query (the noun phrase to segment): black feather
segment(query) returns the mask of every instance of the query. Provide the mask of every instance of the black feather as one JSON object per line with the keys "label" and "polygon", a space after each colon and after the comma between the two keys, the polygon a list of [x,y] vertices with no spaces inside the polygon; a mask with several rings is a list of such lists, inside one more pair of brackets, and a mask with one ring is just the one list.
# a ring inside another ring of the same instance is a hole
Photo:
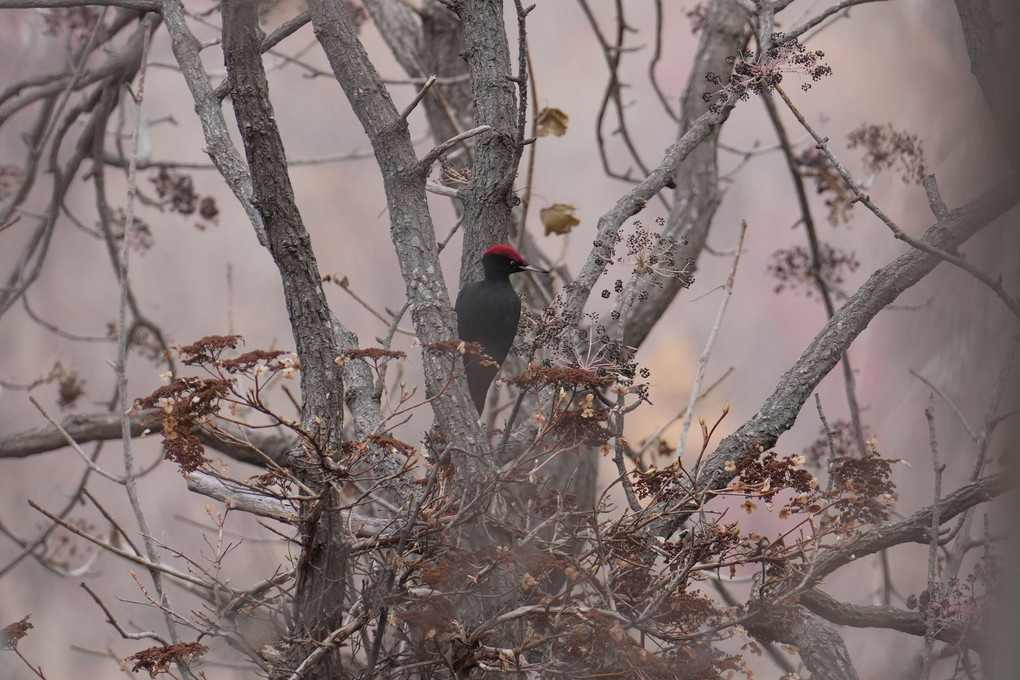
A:
{"label": "black feather", "polygon": [[520,317],[521,301],[510,282],[509,275],[521,271],[544,271],[526,264],[518,254],[507,246],[495,246],[487,251],[482,259],[486,279],[467,284],[459,293],[455,307],[457,315],[459,337],[466,342],[475,342],[481,345],[491,361],[487,361],[480,357],[465,356],[465,370],[471,397],[480,415],[483,409],[488,388],[499,371],[499,367],[507,356],[515,338]]}

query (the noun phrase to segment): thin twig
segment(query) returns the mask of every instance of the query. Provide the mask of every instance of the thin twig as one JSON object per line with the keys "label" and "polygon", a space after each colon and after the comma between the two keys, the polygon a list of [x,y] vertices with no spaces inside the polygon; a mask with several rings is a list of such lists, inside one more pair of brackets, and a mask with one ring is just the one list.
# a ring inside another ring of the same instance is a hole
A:
{"label": "thin twig", "polygon": [[782,41],[785,42],[797,38],[804,33],[818,25],[830,17],[853,6],[873,2],[883,2],[888,0],[843,0],[800,26],[790,31],[783,34]]}
{"label": "thin twig", "polygon": [[[517,249],[523,252],[522,246],[527,233],[527,223],[532,196],[536,158],[538,144],[529,144],[528,159],[524,185],[520,193],[521,216],[518,230]],[[537,138],[537,124],[539,115],[537,85],[530,52],[526,52],[525,56],[527,67],[527,75],[530,86],[532,113],[531,138]]]}
{"label": "thin twig", "polygon": [[[630,508],[634,513],[642,511],[642,507],[636,496],[630,477],[624,461],[624,450],[626,446],[624,438],[618,434],[615,438],[614,456],[613,460],[616,465],[620,481]],[[617,395],[615,410],[614,426],[617,433],[622,433],[624,425],[624,410],[625,392],[621,390]]]}
{"label": "thin twig", "polygon": [[106,606],[99,597],[85,582],[79,584],[92,598],[107,616],[107,620],[124,639],[138,640],[151,639],[164,646],[168,644],[166,640],[153,631],[145,631],[137,633],[130,633],[123,628],[118,622],[112,613]]}
{"label": "thin twig", "polygon": [[82,488],[83,495],[90,500],[112,527],[136,554],[141,554],[141,550],[134,544],[129,535],[120,524],[106,509],[92,493],[86,488]]}
{"label": "thin twig", "polygon": [[115,546],[92,535],[70,522],[47,510],[32,500],[28,500],[28,505],[68,531],[106,550],[127,560],[143,566],[151,572],[159,572],[206,589],[213,588],[209,584],[190,574],[176,570],[165,565],[147,560],[146,558]]}
{"label": "thin twig", "polygon": [[[806,190],[803,177],[794,154],[793,148],[771,96],[764,96],[763,102],[776,133],[794,183],[794,187],[801,213],[801,223],[804,227],[811,256],[811,261],[809,271],[821,296],[828,319],[835,315],[835,307],[829,287],[822,271],[822,258],[821,247]],[[864,457],[867,449],[859,404],[856,394],[856,381],[847,350],[842,356],[841,361],[847,403],[859,456]]]}
{"label": "thin twig", "polygon": [[[941,501],[941,490],[942,474],[945,468],[945,464],[940,464],[934,422],[934,393],[929,395],[929,403],[925,411],[929,431],[930,449],[934,474],[934,487],[933,491],[934,501],[932,505],[929,541],[927,587],[929,599],[933,601],[938,597],[937,571]],[[933,651],[937,618],[929,613],[926,623],[920,680],[928,680],[931,673]]]}
{"label": "thin twig", "polygon": [[624,54],[629,50],[624,45],[625,37],[629,28],[624,17],[622,0],[617,0],[614,4],[616,21],[614,43],[612,44],[604,37],[586,0],[577,0],[602,50],[609,73],[609,79],[605,88],[597,117],[596,130],[597,145],[604,170],[608,176],[634,183],[640,181],[631,176],[630,168],[624,174],[611,169],[603,130],[610,103],[612,102],[618,124],[612,134],[618,134],[642,175],[647,176],[650,171],[641,158],[631,137],[625,115],[625,107],[621,94],[626,85],[620,79],[620,63]]}
{"label": "thin twig", "polygon": [[974,441],[978,441],[978,436],[970,426],[965,417],[953,400],[950,399],[938,386],[914,369],[909,369],[909,373],[928,387],[944,401],[952,410],[966,431],[970,439]]}
{"label": "thin twig", "polygon": [[412,100],[400,114],[397,120],[405,124],[409,116],[426,95],[431,87],[436,83],[437,75],[433,75],[428,78]]}
{"label": "thin twig", "polygon": [[439,158],[444,152],[461,142],[469,138],[491,130],[491,126],[487,125],[481,125],[463,132],[441,143],[431,150],[420,162],[420,166],[424,169],[430,168]]}
{"label": "thin twig", "polygon": [[[142,118],[142,104],[145,93],[146,68],[152,33],[149,27],[153,19],[151,14],[145,21],[143,44],[138,74],[138,84],[136,89],[130,92],[134,105],[135,122],[131,137],[131,149],[128,168],[123,242],[119,260],[119,279],[120,299],[119,304],[116,373],[118,389],[118,409],[122,415],[121,422],[124,468],[124,486],[143,541],[147,564],[172,641],[176,644],[183,641],[178,629],[179,623],[167,612],[172,609],[164,583],[158,550],[142,506],[137,486],[131,431],[132,423],[128,395],[127,358],[134,324],[129,328],[127,321],[129,306],[129,255],[135,219],[135,206],[137,195],[137,165]],[[179,668],[188,677],[194,677],[183,664]],[[207,585],[199,580],[198,585]]]}
{"label": "thin twig", "polygon": [[[825,434],[829,451],[830,460],[837,458],[837,452],[835,446],[835,434],[831,429],[829,425],[823,409],[819,393],[815,392],[815,398],[817,411]],[[831,488],[832,480],[831,474],[829,483]]]}
{"label": "thin twig", "polygon": [[693,412],[701,390],[701,385],[710,355],[734,286],[735,275],[738,267],[744,239],[747,227],[746,221],[742,221],[736,250],[728,277],[723,289],[723,298],[720,304],[713,326],[698,363],[698,371],[692,388],[691,395],[676,448],[678,457],[682,456],[687,435],[691,423]]}
{"label": "thin twig", "polygon": [[27,292],[22,297],[22,305],[27,315],[37,324],[48,331],[57,335],[62,338],[76,342],[94,342],[109,343],[114,341],[107,335],[83,335],[69,332],[64,330],[55,324],[49,322],[42,318],[34,311],[29,302],[29,298]]}
{"label": "thin twig", "polygon": [[55,427],[67,443],[82,459],[90,470],[118,484],[125,484],[125,477],[114,474],[97,465],[80,447],[78,444],[62,426],[54,419],[49,414],[34,397],[29,396],[29,400],[46,420]]}
{"label": "thin twig", "polygon": [[[392,319],[388,319],[352,290],[347,276],[329,276],[329,281],[333,283],[346,292],[357,302],[364,308],[383,323],[389,325]],[[415,333],[411,330],[397,327],[394,331],[414,337]]]}
{"label": "thin twig", "polygon": [[648,65],[648,78],[659,100],[667,114],[675,121],[679,122],[679,114],[671,106],[656,77],[656,67],[662,56],[663,14],[662,0],[654,0],[655,16],[655,38],[653,52]]}

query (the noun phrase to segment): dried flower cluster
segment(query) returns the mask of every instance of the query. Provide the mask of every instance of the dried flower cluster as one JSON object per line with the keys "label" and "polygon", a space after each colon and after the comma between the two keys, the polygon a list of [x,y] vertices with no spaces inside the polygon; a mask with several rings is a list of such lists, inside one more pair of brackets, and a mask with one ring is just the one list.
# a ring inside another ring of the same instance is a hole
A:
{"label": "dried flower cluster", "polygon": [[865,152],[864,159],[865,167],[871,172],[876,173],[897,167],[904,183],[920,183],[926,173],[923,145],[918,136],[894,129],[891,125],[880,126],[872,124],[865,124],[848,134],[848,149],[862,148]]}
{"label": "dried flower cluster", "polygon": [[[785,75],[796,75],[814,82],[832,74],[832,69],[822,61],[825,55],[821,50],[809,50],[795,39],[787,39],[782,33],[771,35],[772,46],[762,55],[751,53],[730,57],[727,61],[734,68],[727,78],[712,72],[706,73],[706,80],[721,89],[714,92],[707,92],[702,96],[705,103],[717,100],[712,109],[716,108],[727,94],[735,94],[743,101],[747,101],[751,95],[769,95],[783,80]],[[811,88],[811,82],[803,81],[800,87],[805,91]]]}
{"label": "dried flower cluster", "polygon": [[848,222],[854,205],[853,194],[846,185],[839,173],[826,156],[824,152],[815,147],[810,147],[798,155],[795,160],[798,172],[804,177],[814,180],[817,194],[824,195],[824,204],[828,210],[828,220],[830,224],[835,225]]}
{"label": "dried flower cluster", "polygon": [[[228,336],[208,336],[195,343],[177,348],[177,354],[184,365],[204,369],[205,377],[174,377],[168,373],[164,376],[169,382],[135,404],[137,409],[153,409],[152,419],[159,424],[167,457],[179,465],[184,473],[197,470],[208,462],[204,454],[204,448],[195,432],[197,428],[209,430],[215,429],[208,418],[219,413],[221,406],[228,404],[235,410],[243,406],[267,414],[269,410],[262,400],[262,391],[274,376],[292,377],[299,367],[295,359],[284,357],[284,351],[253,350],[233,358],[224,358],[225,353],[240,346],[241,336]],[[254,384],[251,390],[242,394],[237,382],[242,377]]]}
{"label": "dried flower cluster", "polygon": [[777,294],[785,290],[798,290],[803,292],[809,297],[818,293],[816,274],[827,284],[842,284],[845,279],[845,272],[855,272],[860,264],[852,252],[845,252],[826,243],[819,243],[819,262],[814,262],[810,251],[802,245],[775,251],[772,255],[766,271],[778,281],[774,289]]}
{"label": "dried flower cluster", "polygon": [[131,655],[128,659],[135,661],[132,671],[136,673],[141,670],[147,671],[152,679],[163,673],[168,673],[172,664],[182,663],[187,664],[205,655],[209,648],[204,645],[196,642],[189,642],[148,648]]}
{"label": "dried flower cluster", "polygon": [[[151,249],[155,243],[152,229],[149,223],[135,214],[132,218],[132,223],[129,244],[134,252],[144,253]],[[124,239],[127,226],[127,216],[124,208],[116,208],[109,216],[110,229],[115,240],[122,243]]]}
{"label": "dried flower cluster", "polygon": [[708,9],[705,2],[699,2],[691,8],[684,10],[684,14],[690,23],[690,30],[693,35],[697,35],[703,30],[706,22]]}
{"label": "dried flower cluster", "polygon": [[193,180],[190,175],[169,170],[161,167],[155,177],[149,178],[156,190],[158,197],[164,200],[164,205],[174,212],[184,216],[189,216],[197,212],[204,220],[215,223],[219,211],[214,197],[210,195],[200,196],[195,189]]}
{"label": "dried flower cluster", "polygon": [[18,166],[8,164],[0,165],[0,202],[8,199],[21,181],[23,176],[23,170]]}
{"label": "dried flower cluster", "polygon": [[[78,49],[84,45],[96,27],[100,14],[97,8],[84,6],[82,7],[74,7],[46,9],[40,12],[44,23],[42,34],[51,37],[65,36],[67,49],[71,50]],[[103,36],[97,36],[99,45],[103,40]]]}
{"label": "dried flower cluster", "polygon": [[0,634],[0,649],[13,649],[17,647],[18,642],[28,634],[28,631],[35,627],[29,620],[30,615],[27,615],[19,621],[9,624],[3,628]]}

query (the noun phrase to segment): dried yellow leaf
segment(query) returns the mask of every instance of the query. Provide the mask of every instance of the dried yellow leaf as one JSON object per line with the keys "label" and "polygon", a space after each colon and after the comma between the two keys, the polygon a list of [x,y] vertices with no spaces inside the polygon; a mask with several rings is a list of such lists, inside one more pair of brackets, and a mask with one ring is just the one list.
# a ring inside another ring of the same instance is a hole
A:
{"label": "dried yellow leaf", "polygon": [[540,111],[536,120],[536,135],[541,137],[551,134],[557,136],[562,136],[566,132],[569,120],[569,116],[561,110],[557,108],[545,108]]}
{"label": "dried yellow leaf", "polygon": [[545,227],[545,234],[566,234],[570,232],[574,226],[580,225],[580,220],[573,215],[575,208],[573,205],[557,203],[540,210],[540,217]]}

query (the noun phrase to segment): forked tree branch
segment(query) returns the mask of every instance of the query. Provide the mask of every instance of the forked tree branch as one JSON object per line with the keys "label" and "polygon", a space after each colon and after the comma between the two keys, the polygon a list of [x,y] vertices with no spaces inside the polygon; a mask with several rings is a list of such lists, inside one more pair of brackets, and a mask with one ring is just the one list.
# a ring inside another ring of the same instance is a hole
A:
{"label": "forked tree branch", "polygon": [[334,320],[326,300],[315,255],[295,201],[282,141],[276,124],[261,56],[261,46],[254,6],[244,8],[235,1],[223,4],[223,53],[230,78],[233,107],[244,144],[253,185],[253,197],[264,222],[270,250],[282,280],[286,305],[301,367],[302,423],[305,431],[323,431],[326,449],[336,449],[343,427],[343,383],[339,365],[335,362],[341,350],[333,329]]}
{"label": "forked tree branch", "polygon": [[[812,587],[820,583],[823,578],[846,564],[888,548],[907,543],[927,544],[934,507],[927,506],[918,510],[901,520],[872,529],[852,544],[838,548],[830,548],[822,551],[812,567],[810,578],[804,585]],[[1013,488],[1016,476],[1007,472],[989,476],[961,487],[941,498],[939,505],[939,518],[941,523],[945,523],[979,504],[993,500]]]}
{"label": "forked tree branch", "polygon": [[200,57],[201,45],[184,20],[184,10],[181,0],[161,0],[160,8],[164,23],[170,36],[172,49],[195,104],[195,109],[201,123],[205,142],[205,150],[238,200],[252,224],[259,242],[268,248],[268,242],[262,215],[255,206],[251,175],[243,160],[231,140],[222,111],[220,100],[212,88]]}
{"label": "forked tree branch", "polygon": [[[418,339],[422,343],[427,395],[437,399],[435,413],[446,437],[456,450],[477,452],[484,448],[484,441],[467,394],[466,384],[459,370],[450,388],[446,389],[449,374],[443,360],[432,356],[426,346],[437,342],[452,340],[456,335],[452,305],[442,277],[434,228],[425,198],[425,174],[416,157],[409,133],[343,8],[333,0],[311,0],[309,7],[316,36],[324,50],[336,77],[368,135],[383,175],[392,238],[411,305],[411,315]],[[468,475],[478,463],[470,456],[458,456],[458,464]]]}
{"label": "forked tree branch", "polygon": [[[675,253],[678,262],[693,261],[695,269],[706,244],[715,213],[721,199],[718,157],[718,137],[723,125],[718,125],[683,160],[672,172],[671,182],[675,185],[671,197],[672,204],[663,235],[675,239],[679,244]],[[678,139],[689,131],[711,105],[703,99],[707,73],[727,73],[732,69],[726,59],[736,54],[749,42],[749,33],[746,10],[731,0],[712,0],[707,4],[701,35],[688,78],[680,98],[680,115],[676,133]],[[679,279],[640,283],[639,295],[645,299],[630,315],[625,332],[624,342],[630,346],[639,347],[683,288]]]}

